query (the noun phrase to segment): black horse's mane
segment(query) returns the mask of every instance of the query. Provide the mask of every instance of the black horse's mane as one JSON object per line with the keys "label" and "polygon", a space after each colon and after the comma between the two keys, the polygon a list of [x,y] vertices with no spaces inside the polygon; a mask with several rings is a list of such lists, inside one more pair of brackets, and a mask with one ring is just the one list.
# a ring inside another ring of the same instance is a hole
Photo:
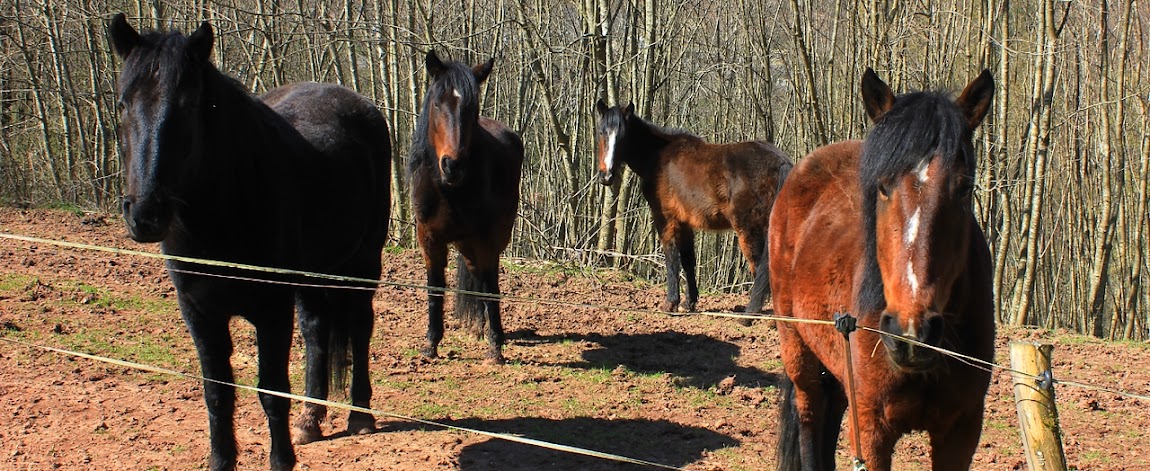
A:
{"label": "black horse's mane", "polygon": [[131,90],[137,88],[137,82],[145,78],[149,71],[158,71],[161,77],[171,76],[178,82],[182,81],[187,75],[202,72],[206,73],[205,78],[210,78],[237,90],[254,102],[256,99],[242,83],[218,70],[212,62],[206,60],[196,64],[184,57],[188,37],[177,31],[160,32],[156,31],[141,33],[141,40],[136,47],[137,51],[129,61],[125,62],[122,75],[130,78],[122,89]]}
{"label": "black horse's mane", "polygon": [[434,98],[446,93],[450,93],[454,90],[460,94],[460,114],[465,120],[469,116],[478,117],[479,99],[477,92],[479,88],[474,75],[470,67],[463,63],[455,61],[443,61],[444,69],[434,78],[424,97],[412,141],[410,154],[409,169],[414,170],[421,165],[428,164],[434,165],[437,158],[433,153],[427,139],[429,106]]}
{"label": "black horse's mane", "polygon": [[859,178],[862,197],[865,241],[864,272],[860,281],[855,306],[858,315],[879,312],[886,306],[883,290],[883,283],[876,255],[876,217],[875,210],[879,182],[892,179],[912,170],[925,158],[941,158],[949,169],[960,159],[965,159],[966,178],[972,178],[975,170],[975,162],[969,139],[970,130],[963,114],[946,93],[936,92],[916,92],[898,96],[890,110],[878,119],[865,141],[860,159]]}

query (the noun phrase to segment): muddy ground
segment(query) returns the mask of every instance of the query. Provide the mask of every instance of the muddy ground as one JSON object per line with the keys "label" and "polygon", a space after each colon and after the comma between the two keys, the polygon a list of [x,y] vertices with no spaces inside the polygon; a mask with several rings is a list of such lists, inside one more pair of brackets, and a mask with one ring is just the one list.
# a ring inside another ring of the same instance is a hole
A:
{"label": "muddy ground", "polygon": [[[654,310],[662,297],[662,287],[613,271],[521,260],[504,261],[503,286],[507,295],[585,303],[587,308],[526,301],[504,302],[508,365],[483,365],[483,343],[450,326],[438,360],[426,361],[416,354],[425,333],[425,294],[408,288],[384,287],[377,293],[372,372],[375,409],[461,427],[513,434],[695,470],[756,470],[773,468],[776,439],[777,377],[781,370],[776,332],[760,322],[747,328],[730,319],[704,315],[671,317],[655,313],[604,308],[608,306]],[[0,469],[205,469],[208,446],[207,418],[198,381],[66,356],[0,340]],[[198,374],[198,362],[174,302],[174,290],[158,260],[0,238],[0,337],[86,352]],[[342,436],[346,414],[339,412],[325,426],[326,440],[298,447],[299,469],[459,470],[615,470],[640,468],[379,415],[376,434]],[[1061,385],[1056,392],[1070,465],[1079,470],[1150,469],[1150,403],[1120,395]],[[1038,340],[1055,344],[1055,377],[1146,395],[1150,389],[1150,343],[1106,343],[1062,332],[1000,329],[997,362],[1005,363],[1008,340]],[[130,242],[116,216],[68,211],[0,208],[0,232],[155,252],[158,247]],[[982,438],[973,469],[1008,470],[1025,468],[1009,374],[997,372],[990,390]],[[253,393],[240,392],[237,424],[241,469],[266,469],[268,438],[263,413]],[[384,254],[384,280],[420,284],[424,277],[417,252],[395,249]],[[255,347],[250,326],[234,321],[236,379],[245,384],[255,383]],[[916,434],[899,442],[895,469],[928,469],[926,438]],[[743,294],[704,294],[699,306],[703,311],[728,312],[742,308]],[[297,340],[291,369],[295,392],[302,391],[302,343]],[[845,441],[839,452],[840,469],[847,466]]]}

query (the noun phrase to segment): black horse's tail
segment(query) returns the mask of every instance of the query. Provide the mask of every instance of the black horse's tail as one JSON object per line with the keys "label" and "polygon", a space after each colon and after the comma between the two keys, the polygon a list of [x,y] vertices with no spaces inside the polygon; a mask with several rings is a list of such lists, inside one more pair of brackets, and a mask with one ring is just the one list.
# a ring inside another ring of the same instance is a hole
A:
{"label": "black horse's tail", "polygon": [[330,389],[332,393],[340,394],[348,388],[348,371],[351,363],[350,352],[350,333],[349,324],[342,315],[333,316],[329,336],[328,349],[329,369],[331,381]]}
{"label": "black horse's tail", "polygon": [[782,189],[784,184],[789,176],[790,172],[793,170],[794,164],[788,160],[785,160],[779,167],[778,177],[776,187],[776,196]]}
{"label": "black horse's tail", "polygon": [[479,337],[483,336],[486,321],[483,302],[483,298],[471,293],[486,292],[482,284],[482,280],[469,270],[463,257],[461,253],[457,257],[457,286],[460,291],[456,293],[454,315],[461,323],[464,328]]}
{"label": "black horse's tail", "polygon": [[779,471],[798,471],[802,470],[798,412],[794,402],[794,385],[786,374],[781,374],[780,386],[781,400],[779,404],[779,428],[777,454]]}

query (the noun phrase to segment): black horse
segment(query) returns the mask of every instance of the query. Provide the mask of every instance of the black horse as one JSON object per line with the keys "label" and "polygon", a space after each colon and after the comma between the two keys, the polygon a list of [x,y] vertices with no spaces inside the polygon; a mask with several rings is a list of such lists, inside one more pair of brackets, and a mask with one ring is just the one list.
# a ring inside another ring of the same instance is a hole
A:
{"label": "black horse", "polygon": [[[457,282],[460,290],[498,295],[499,256],[509,243],[518,207],[520,182],[524,151],[520,137],[498,121],[479,116],[479,86],[492,71],[493,59],[472,68],[458,62],[442,62],[432,50],[425,58],[431,81],[413,138],[409,169],[418,240],[423,251],[428,286],[442,289],[446,284],[444,272],[447,262],[448,244],[454,244],[458,252]],[[489,348],[486,360],[492,363],[503,363],[501,349],[504,339],[498,298],[461,293],[456,296],[455,314],[476,333],[487,337]],[[425,356],[434,358],[443,335],[443,294],[441,290],[429,289],[428,343],[422,351]]]}
{"label": "black horse", "polygon": [[[388,124],[373,103],[346,88],[303,82],[278,88],[257,99],[208,61],[215,37],[207,21],[188,37],[176,32],[138,34],[119,13],[108,26],[112,49],[125,62],[117,86],[122,119],[120,134],[127,189],[121,205],[130,238],[140,242],[159,242],[166,254],[376,279],[381,273],[381,252],[388,231],[390,187]],[[351,348],[351,403],[369,407],[368,347],[373,323],[373,284],[329,283],[334,288],[296,287],[298,279],[169,260],[168,270],[177,290],[181,313],[198,351],[204,377],[232,383],[230,318],[238,314],[255,325],[259,354],[259,387],[276,391],[289,391],[288,363],[295,305],[307,352],[306,395],[317,398],[327,397],[329,373],[334,384],[341,384]],[[211,470],[235,469],[237,453],[233,422],[235,395],[234,388],[205,380],[204,391],[211,429]],[[290,401],[284,398],[260,394],[271,432],[270,468],[292,469],[296,461],[289,430]],[[308,404],[296,425],[297,443],[320,438],[319,422],[327,410]],[[375,428],[370,414],[351,413],[348,430],[358,432]],[[274,283],[251,281],[252,277],[270,278]]]}

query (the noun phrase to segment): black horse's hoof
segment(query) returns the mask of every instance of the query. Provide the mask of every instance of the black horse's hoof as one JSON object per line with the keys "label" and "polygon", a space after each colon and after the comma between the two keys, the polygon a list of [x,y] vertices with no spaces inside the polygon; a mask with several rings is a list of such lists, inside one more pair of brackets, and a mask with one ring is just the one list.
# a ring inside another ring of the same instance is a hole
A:
{"label": "black horse's hoof", "polygon": [[349,413],[347,432],[350,435],[356,435],[372,433],[376,430],[374,417],[369,414],[356,411]]}
{"label": "black horse's hoof", "polygon": [[429,346],[424,347],[419,350],[420,354],[425,358],[430,359],[437,359],[438,357],[437,346]]}

